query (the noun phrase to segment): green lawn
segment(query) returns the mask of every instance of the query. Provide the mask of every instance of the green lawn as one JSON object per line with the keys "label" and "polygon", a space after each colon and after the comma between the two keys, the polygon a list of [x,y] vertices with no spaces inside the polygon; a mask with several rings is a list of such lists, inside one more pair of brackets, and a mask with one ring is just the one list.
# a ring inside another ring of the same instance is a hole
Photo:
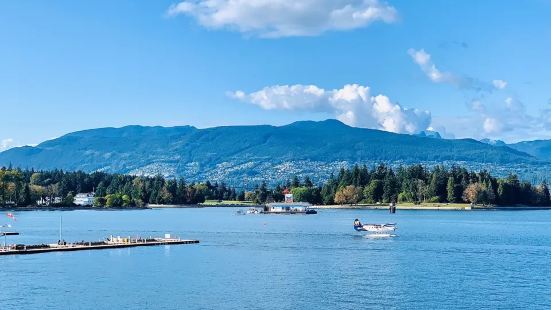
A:
{"label": "green lawn", "polygon": [[454,209],[460,209],[469,208],[471,204],[467,203],[423,203],[419,204],[409,203],[399,203],[398,202],[397,207],[414,208],[428,208],[435,209],[433,208]]}
{"label": "green lawn", "polygon": [[251,205],[249,206],[258,205],[251,201],[234,201],[220,200],[206,200],[202,205],[208,206],[227,205],[246,206]]}

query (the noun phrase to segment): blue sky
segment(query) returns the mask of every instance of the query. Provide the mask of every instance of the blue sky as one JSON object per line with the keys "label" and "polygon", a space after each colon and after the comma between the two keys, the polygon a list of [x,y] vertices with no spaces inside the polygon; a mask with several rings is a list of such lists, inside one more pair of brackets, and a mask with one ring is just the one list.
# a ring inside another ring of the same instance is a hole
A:
{"label": "blue sky", "polygon": [[3,1],[0,5],[0,102],[2,117],[0,124],[0,150],[16,145],[33,144],[73,131],[90,128],[135,124],[172,126],[188,124],[201,127],[235,124],[285,124],[296,120],[338,118],[352,125],[408,133],[432,127],[448,137],[492,138],[513,141],[551,137],[551,1],[485,1],[267,0],[234,1],[230,6],[225,0],[113,1]]}

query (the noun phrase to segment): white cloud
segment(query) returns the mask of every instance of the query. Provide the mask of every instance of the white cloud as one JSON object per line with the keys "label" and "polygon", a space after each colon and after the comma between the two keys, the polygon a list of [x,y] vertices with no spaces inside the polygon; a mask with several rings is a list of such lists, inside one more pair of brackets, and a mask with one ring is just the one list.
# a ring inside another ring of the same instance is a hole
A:
{"label": "white cloud", "polygon": [[486,119],[485,117],[483,124],[483,128],[486,133],[491,134],[501,133],[503,129],[503,126],[500,121],[495,118],[491,117],[487,117]]}
{"label": "white cloud", "polygon": [[405,108],[398,104],[393,102],[385,95],[371,96],[369,87],[356,84],[349,84],[340,89],[326,90],[314,85],[299,85],[280,85],[270,86],[248,94],[242,91],[236,91],[230,94],[234,98],[254,104],[266,110],[297,110],[318,111],[331,113],[338,119],[349,125],[354,126],[379,129],[399,133],[416,133],[429,127],[431,120],[431,112],[415,109]]}
{"label": "white cloud", "polygon": [[508,85],[507,81],[501,80],[493,80],[492,82],[493,86],[497,89],[505,89],[507,86]]}
{"label": "white cloud", "polygon": [[408,51],[408,53],[416,64],[420,67],[430,80],[436,83],[450,83],[457,84],[459,80],[457,77],[450,73],[445,72],[441,72],[432,61],[431,55],[426,52],[422,49],[421,50],[417,50],[410,48]]}
{"label": "white cloud", "polygon": [[444,72],[439,69],[432,60],[432,56],[423,49],[417,50],[409,48],[408,53],[412,59],[432,82],[437,83],[443,83],[450,84],[460,89],[464,90],[473,91],[478,94],[485,93],[490,93],[496,90],[502,90],[506,88],[508,83],[503,80],[494,80],[491,82],[482,81],[478,79],[467,76],[460,75],[449,72]]}
{"label": "white cloud", "polygon": [[398,19],[398,14],[395,8],[378,0],[184,0],[169,7],[168,12],[169,16],[185,15],[194,17],[202,26],[213,29],[220,29],[225,28],[248,34],[264,37],[314,36],[327,31],[349,30],[365,27],[375,21],[381,21],[391,23]]}
{"label": "white cloud", "polygon": [[11,138],[5,138],[7,139],[2,139],[0,142],[0,151],[4,151],[11,148],[16,146],[15,143],[15,141]]}

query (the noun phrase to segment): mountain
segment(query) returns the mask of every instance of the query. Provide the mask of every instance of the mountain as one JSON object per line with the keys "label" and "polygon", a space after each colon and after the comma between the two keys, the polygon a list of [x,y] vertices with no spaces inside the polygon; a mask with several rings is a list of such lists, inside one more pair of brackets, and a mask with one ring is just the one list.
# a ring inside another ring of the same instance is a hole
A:
{"label": "mountain", "polygon": [[542,161],[523,152],[504,146],[493,146],[471,139],[448,140],[423,137],[348,126],[336,120],[319,121],[302,121],[283,126],[228,126],[203,129],[187,126],[166,128],[160,127],[129,126],[120,128],[103,128],[74,132],[38,145],[15,148],[0,153],[0,165],[11,165],[23,168],[95,171],[150,175],[160,174],[170,177],[182,176],[189,180],[222,180],[234,184],[265,180],[271,183],[297,175],[310,175],[315,180],[326,177],[342,167],[357,163],[370,165],[385,162],[393,165],[419,163],[430,165],[441,163],[459,163],[474,168],[484,168],[540,165]]}
{"label": "mountain", "polygon": [[430,130],[425,130],[418,133],[417,136],[424,137],[435,138],[440,139],[442,138],[440,134],[436,131]]}
{"label": "mountain", "polygon": [[505,146],[507,145],[504,141],[500,140],[496,140],[485,138],[486,139],[481,139],[480,142],[495,146]]}
{"label": "mountain", "polygon": [[519,151],[524,152],[538,158],[545,160],[551,160],[551,140],[535,140],[533,141],[525,141],[513,144],[509,144],[508,146]]}

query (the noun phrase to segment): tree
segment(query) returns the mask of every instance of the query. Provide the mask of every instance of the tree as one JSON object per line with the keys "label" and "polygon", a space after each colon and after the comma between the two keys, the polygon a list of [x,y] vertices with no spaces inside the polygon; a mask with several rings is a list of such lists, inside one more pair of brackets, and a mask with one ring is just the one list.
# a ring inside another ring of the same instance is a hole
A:
{"label": "tree", "polygon": [[123,202],[122,197],[120,194],[110,194],[105,197],[105,206],[108,207],[118,207],[122,206]]}
{"label": "tree", "polygon": [[130,196],[126,195],[122,195],[122,205],[123,207],[127,207],[131,206],[131,200]]}
{"label": "tree", "polygon": [[291,185],[292,188],[297,187],[299,187],[301,185],[298,177],[295,175],[292,180]]}
{"label": "tree", "polygon": [[476,204],[478,200],[479,192],[481,189],[481,187],[479,183],[473,183],[468,185],[463,194],[463,199],[468,202]]}
{"label": "tree", "polygon": [[482,203],[483,204],[489,204],[495,202],[495,195],[491,187],[491,183],[487,185],[477,182],[475,183],[469,184],[465,190],[463,195],[463,199],[469,202],[476,204]]}
{"label": "tree", "polygon": [[428,191],[429,189],[425,182],[425,181],[418,179],[416,183],[416,187],[417,201],[420,202],[426,201],[428,195]]}
{"label": "tree", "polygon": [[72,192],[69,192],[63,200],[62,204],[65,206],[72,206],[74,203],[74,196]]}
{"label": "tree", "polygon": [[447,197],[447,201],[451,203],[457,202],[458,198],[456,194],[456,186],[455,181],[453,176],[451,176],[448,178],[447,187],[446,185]]}
{"label": "tree", "polygon": [[383,181],[377,179],[373,179],[364,190],[363,195],[365,199],[368,203],[376,203],[381,201],[384,191],[384,186]]}
{"label": "tree", "polygon": [[444,168],[440,166],[436,166],[431,174],[430,182],[428,188],[428,193],[430,197],[438,197],[434,198],[440,202],[445,201],[447,194],[447,183],[448,179],[447,177],[447,173]]}
{"label": "tree", "polygon": [[349,185],[337,191],[335,195],[335,203],[338,204],[356,204],[359,200],[361,192],[360,189],[353,185]]}
{"label": "tree", "polygon": [[244,191],[240,191],[238,195],[237,196],[237,201],[245,201],[245,193]]}
{"label": "tree", "polygon": [[93,202],[94,207],[104,207],[106,203],[106,199],[103,197],[96,197],[94,200],[94,204]]}
{"label": "tree", "polygon": [[304,186],[307,187],[313,187],[313,184],[310,178],[311,177],[306,176],[304,180]]}
{"label": "tree", "polygon": [[321,197],[320,188],[316,187],[311,187],[301,186],[303,187],[292,188],[291,192],[295,201],[306,202],[313,204],[317,204],[321,203]]}
{"label": "tree", "polygon": [[264,181],[260,184],[262,185],[256,190],[255,201],[260,204],[265,203],[268,197],[267,183]]}
{"label": "tree", "polygon": [[390,169],[389,169],[386,174],[384,180],[382,200],[386,203],[392,202],[396,202],[398,193],[397,194],[398,188],[398,186],[396,178],[392,170]]}
{"label": "tree", "polygon": [[334,177],[332,173],[329,179],[323,186],[321,190],[321,199],[323,204],[328,205],[333,204],[334,202],[334,198],[337,188],[337,182]]}

